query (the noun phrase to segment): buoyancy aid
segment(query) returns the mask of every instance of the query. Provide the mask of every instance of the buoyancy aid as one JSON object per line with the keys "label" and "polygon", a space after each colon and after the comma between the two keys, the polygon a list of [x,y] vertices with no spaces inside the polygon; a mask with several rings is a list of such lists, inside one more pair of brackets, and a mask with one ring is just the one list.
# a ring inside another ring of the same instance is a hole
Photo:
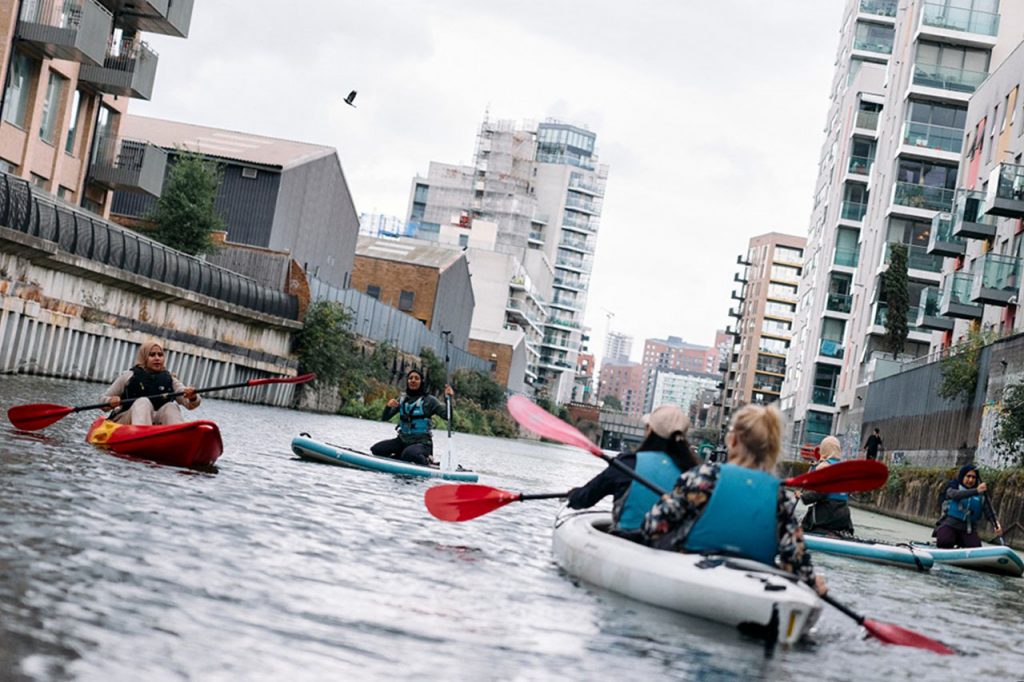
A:
{"label": "buoyancy aid", "polygon": [[[682,472],[667,453],[656,451],[641,451],[636,454],[635,472],[664,489],[671,490]],[[634,480],[630,485],[624,498],[618,521],[618,528],[624,530],[640,529],[646,514],[658,500],[658,495],[645,486]]]}
{"label": "buoyancy aid", "polygon": [[[947,499],[945,503],[945,513],[949,516],[965,522],[971,527],[982,518],[982,500],[981,495],[976,495],[958,500]],[[966,489],[961,487],[961,490]]]}
{"label": "buoyancy aid", "polygon": [[684,544],[685,551],[708,553],[723,553],[752,559],[772,566],[778,552],[777,515],[779,480],[770,474],[730,464],[724,464],[720,468],[716,485],[703,512],[694,524]]}
{"label": "buoyancy aid", "polygon": [[[848,502],[849,498],[849,493],[829,493],[825,495],[826,499],[844,502]],[[838,457],[831,457],[825,460],[828,464],[835,464],[841,461]],[[810,471],[816,470],[819,467],[816,465],[811,467]]]}
{"label": "buoyancy aid", "polygon": [[174,398],[154,397],[162,394],[173,392],[173,376],[166,370],[155,373],[149,371],[139,366],[135,366],[131,369],[132,375],[121,395],[122,400],[134,399],[144,397],[149,398],[155,410],[172,401]]}
{"label": "buoyancy aid", "polygon": [[431,434],[431,418],[427,416],[424,404],[424,395],[412,400],[406,396],[401,401],[399,407],[400,420],[398,426],[399,433],[403,438],[423,439]]}

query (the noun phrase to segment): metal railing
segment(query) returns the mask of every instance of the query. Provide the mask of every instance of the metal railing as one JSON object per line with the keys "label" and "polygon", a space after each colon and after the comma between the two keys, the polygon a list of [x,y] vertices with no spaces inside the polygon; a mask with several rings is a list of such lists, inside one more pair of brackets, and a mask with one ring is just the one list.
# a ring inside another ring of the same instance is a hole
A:
{"label": "metal railing", "polygon": [[298,303],[295,296],[262,286],[252,279],[175,250],[131,230],[112,224],[84,211],[74,209],[35,189],[26,180],[0,172],[0,224],[21,232],[56,244],[62,251],[172,286],[265,314],[288,319],[298,319]]}

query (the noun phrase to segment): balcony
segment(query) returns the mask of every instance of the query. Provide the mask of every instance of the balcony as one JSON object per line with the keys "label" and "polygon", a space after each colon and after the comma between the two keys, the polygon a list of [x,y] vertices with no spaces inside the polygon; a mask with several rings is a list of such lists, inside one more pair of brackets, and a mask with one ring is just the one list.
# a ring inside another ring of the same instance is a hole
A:
{"label": "balcony", "polygon": [[852,295],[848,294],[832,293],[828,293],[826,301],[826,310],[833,312],[849,314],[851,312],[852,304]]}
{"label": "balcony", "polygon": [[[904,244],[907,250],[907,266],[909,270],[916,270],[934,273],[941,273],[944,260],[943,257],[929,254],[925,246],[908,244]],[[899,242],[887,242],[884,253],[884,264],[888,265],[891,259],[891,254],[893,245]]]}
{"label": "balcony", "polygon": [[750,260],[741,255],[737,255],[736,262],[737,264],[749,267],[752,264]]}
{"label": "balcony", "polygon": [[819,343],[819,355],[826,358],[835,359],[842,359],[844,355],[844,349],[841,340],[837,340],[822,338]]}
{"label": "balcony", "polygon": [[1007,163],[1000,163],[991,173],[983,207],[983,212],[989,215],[1016,218],[1024,217],[1024,166]]}
{"label": "balcony", "polygon": [[601,211],[600,203],[584,199],[580,197],[575,197],[570,195],[566,200],[565,206],[569,209],[587,213],[593,215],[599,215]]}
{"label": "balcony", "polygon": [[919,328],[940,331],[951,331],[954,327],[953,319],[942,316],[940,311],[942,294],[940,287],[926,287],[921,293],[916,324]]}
{"label": "balcony", "polygon": [[117,27],[184,38],[188,37],[193,9],[193,0],[100,0],[104,5],[117,15]]}
{"label": "balcony", "polygon": [[565,258],[556,258],[556,267],[578,272],[582,273],[586,271],[585,261]]}
{"label": "balcony", "polygon": [[1010,304],[1016,304],[1020,290],[1021,259],[1014,256],[1005,255],[989,252],[980,257],[975,263],[975,276],[973,280],[971,292],[971,302],[1004,306]]}
{"label": "balcony", "polygon": [[562,226],[567,229],[588,233],[597,233],[596,225],[584,217],[566,213],[563,217]]}
{"label": "balcony", "polygon": [[111,138],[96,138],[96,149],[89,176],[91,181],[109,190],[134,192],[147,194],[153,197],[159,197],[162,192],[168,157],[167,151],[148,143],[132,140],[122,140],[118,147]]}
{"label": "balcony", "polygon": [[848,172],[851,174],[868,176],[870,167],[874,160],[873,158],[869,157],[855,156],[851,156],[848,165]]}
{"label": "balcony", "polygon": [[855,119],[855,128],[866,130],[875,131],[877,130],[879,117],[879,112],[858,110]]}
{"label": "balcony", "polygon": [[837,246],[835,250],[833,264],[845,267],[857,267],[859,259],[859,249],[855,249],[839,247]]}
{"label": "balcony", "polygon": [[971,293],[973,286],[973,275],[968,272],[954,272],[946,275],[942,285],[939,311],[942,316],[961,319],[978,319],[982,317],[983,307],[971,302]]}
{"label": "balcony", "polygon": [[[873,324],[884,327],[887,321],[888,309],[888,304],[884,301],[878,301],[876,305],[876,311]],[[918,308],[915,306],[908,308],[906,316],[908,327],[911,332],[915,331],[918,315]]]}
{"label": "balcony", "polygon": [[985,214],[984,210],[985,192],[973,190],[959,189],[955,195],[952,228],[952,236],[964,239],[989,239],[995,236],[997,227],[995,217]]}
{"label": "balcony", "polygon": [[130,40],[115,45],[104,61],[102,66],[85,65],[80,69],[79,80],[93,84],[100,92],[146,100],[151,99],[159,57],[145,42]]}
{"label": "balcony", "polygon": [[964,239],[953,235],[953,216],[949,213],[938,213],[932,220],[926,252],[937,256],[955,257],[965,255],[966,243]]}
{"label": "balcony", "polygon": [[893,46],[893,39],[890,35],[888,38],[874,37],[858,37],[854,39],[853,50],[860,50],[882,54],[891,54]]}
{"label": "balcony", "polygon": [[568,188],[572,190],[588,194],[597,197],[602,197],[605,191],[604,187],[595,183],[587,183],[580,179],[573,178],[569,180]]}
{"label": "balcony", "polygon": [[553,281],[553,286],[561,288],[576,291],[583,291],[587,286],[587,281],[583,278],[576,278],[560,276],[556,276]]}
{"label": "balcony", "polygon": [[1000,14],[965,8],[952,7],[945,3],[927,3],[922,4],[921,28],[927,27],[993,37],[998,35]]}
{"label": "balcony", "polygon": [[543,233],[539,231],[530,231],[528,235],[528,242],[536,244],[543,244],[544,242]]}
{"label": "balcony", "polygon": [[587,254],[592,254],[594,250],[592,246],[587,243],[586,239],[575,239],[565,234],[564,233],[558,245],[559,247]]}
{"label": "balcony", "polygon": [[852,221],[860,222],[865,214],[868,205],[864,203],[845,200],[842,202],[841,213],[841,218]]}
{"label": "balcony", "polygon": [[743,311],[742,306],[738,306],[740,307],[734,308],[730,307],[729,310],[728,315],[738,319],[743,317]]}
{"label": "balcony", "polygon": [[949,66],[942,66],[935,64],[915,63],[913,73],[913,83],[917,85],[962,93],[973,93],[976,89],[988,76],[987,72],[982,72]]}
{"label": "balcony", "polygon": [[748,276],[745,270],[741,273],[734,273],[734,281],[737,282],[746,284],[748,281]]}
{"label": "balcony", "polygon": [[952,153],[959,155],[962,150],[964,131],[959,128],[919,123],[907,120],[904,127],[903,144],[913,147]]}
{"label": "balcony", "polygon": [[894,189],[893,204],[928,210],[948,212],[952,209],[954,190],[908,182],[902,181],[894,183]]}
{"label": "balcony", "polygon": [[859,9],[861,13],[885,17],[895,17],[896,15],[898,0],[860,0]]}
{"label": "balcony", "polygon": [[573,301],[556,296],[548,303],[549,307],[557,308],[570,311],[571,312],[582,312],[582,309],[579,304]]}
{"label": "balcony", "polygon": [[572,321],[554,317],[550,317],[544,322],[545,326],[549,326],[572,329],[580,329],[580,324]]}
{"label": "balcony", "polygon": [[811,402],[818,405],[829,406],[835,406],[835,389],[828,387],[812,386],[812,393]]}
{"label": "balcony", "polygon": [[46,58],[67,60],[85,64],[102,64],[107,50],[108,39],[113,29],[112,13],[95,0],[37,0],[33,2],[22,2],[20,14],[16,25],[17,37],[30,52]]}

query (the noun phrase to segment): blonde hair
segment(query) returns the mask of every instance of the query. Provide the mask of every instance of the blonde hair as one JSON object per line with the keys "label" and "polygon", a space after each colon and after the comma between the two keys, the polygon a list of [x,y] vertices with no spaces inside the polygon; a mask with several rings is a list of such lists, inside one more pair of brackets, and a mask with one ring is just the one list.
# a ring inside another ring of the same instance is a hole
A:
{"label": "blonde hair", "polygon": [[833,457],[837,458],[841,456],[841,445],[838,439],[833,436],[828,436],[821,441],[818,447],[821,460],[825,460]]}
{"label": "blonde hair", "polygon": [[136,358],[136,365],[146,369],[149,353],[154,346],[159,347],[166,352],[166,349],[162,343],[155,339],[148,339],[140,345]]}
{"label": "blonde hair", "polygon": [[[738,459],[744,454],[751,459],[756,468],[769,472],[773,470],[780,454],[782,425],[781,416],[776,408],[753,405],[748,405],[738,410],[733,419],[731,429],[737,444],[743,452]],[[730,460],[734,459],[730,452]]]}

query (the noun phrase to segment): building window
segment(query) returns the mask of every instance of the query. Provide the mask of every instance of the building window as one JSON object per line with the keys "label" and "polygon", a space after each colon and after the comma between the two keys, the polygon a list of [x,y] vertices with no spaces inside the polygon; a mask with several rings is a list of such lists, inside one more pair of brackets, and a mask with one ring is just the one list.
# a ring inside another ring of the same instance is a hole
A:
{"label": "building window", "polygon": [[380,300],[380,295],[381,291],[379,286],[375,285],[367,285],[366,292],[367,295],[375,299]]}
{"label": "building window", "polygon": [[30,90],[31,73],[34,66],[34,60],[20,53],[16,53],[12,61],[10,72],[10,78],[5,95],[3,118],[8,122],[22,129],[25,127]]}
{"label": "building window", "polygon": [[408,312],[412,310],[414,298],[414,292],[402,290],[400,293],[398,309],[402,311]]}
{"label": "building window", "polygon": [[47,92],[43,105],[39,134],[41,139],[45,142],[52,145],[54,141],[60,107],[61,100],[66,79],[55,72],[50,71]]}
{"label": "building window", "polygon": [[468,234],[459,234],[459,246],[464,248],[468,246],[468,242],[469,236]]}

